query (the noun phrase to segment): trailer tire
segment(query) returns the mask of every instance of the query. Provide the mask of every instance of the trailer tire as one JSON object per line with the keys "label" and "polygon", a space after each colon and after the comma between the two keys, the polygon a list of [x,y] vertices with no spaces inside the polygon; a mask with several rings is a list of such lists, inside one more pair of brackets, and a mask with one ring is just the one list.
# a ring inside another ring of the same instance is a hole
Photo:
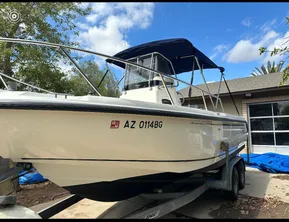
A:
{"label": "trailer tire", "polygon": [[223,192],[225,199],[233,201],[236,201],[238,199],[239,191],[239,176],[238,171],[236,166],[233,167],[233,168],[231,180],[232,188],[233,189],[229,191],[227,190],[226,190]]}
{"label": "trailer tire", "polygon": [[245,166],[244,161],[241,160],[241,162],[240,160],[237,166],[239,177],[239,190],[240,190],[244,189],[245,185]]}

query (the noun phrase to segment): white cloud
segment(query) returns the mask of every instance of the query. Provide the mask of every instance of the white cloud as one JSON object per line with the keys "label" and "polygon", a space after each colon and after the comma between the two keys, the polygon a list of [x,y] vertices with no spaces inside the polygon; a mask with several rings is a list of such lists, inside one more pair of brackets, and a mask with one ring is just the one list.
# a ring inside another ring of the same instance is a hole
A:
{"label": "white cloud", "polygon": [[89,29],[90,26],[84,23],[78,22],[76,24],[79,29],[85,30]]}
{"label": "white cloud", "polygon": [[103,53],[109,55],[113,55],[117,52],[122,50],[128,47],[129,46],[127,42],[123,39],[123,35],[120,31],[119,29],[119,25],[117,23],[117,19],[116,19],[112,16],[107,22],[106,26],[99,27],[97,26],[91,27],[85,32],[80,33],[80,37],[82,40],[85,46],[88,46],[88,49],[101,53]]}
{"label": "white cloud", "polygon": [[22,32],[26,31],[27,26],[26,25],[25,23],[20,23],[19,26],[19,30]]}
{"label": "white cloud", "polygon": [[278,20],[274,19],[273,20],[265,22],[259,29],[260,31],[267,32],[273,29],[274,28],[275,28],[274,24],[275,25],[277,21]]}
{"label": "white cloud", "polygon": [[90,15],[86,16],[86,21],[87,21],[93,24],[97,22],[102,18],[113,13],[114,9],[114,4],[112,3],[91,3],[92,13]]}
{"label": "white cloud", "polygon": [[96,14],[91,14],[86,17],[86,21],[93,23],[96,22],[98,15]]}
{"label": "white cloud", "polygon": [[283,22],[286,26],[287,21],[286,17],[288,17],[289,15],[289,10],[286,15],[287,16],[283,16],[285,17],[280,21],[280,24],[283,24]]}
{"label": "white cloud", "polygon": [[118,52],[127,48],[130,46],[128,42],[125,38],[125,33],[134,28],[144,29],[148,27],[151,23],[153,18],[154,4],[152,3],[91,3],[92,13],[85,18],[87,23],[79,23],[79,26],[82,30],[79,35],[79,41],[82,47],[90,50],[109,55],[113,55]]}
{"label": "white cloud", "polygon": [[[289,47],[289,42],[285,42],[289,39],[289,31],[287,31],[284,36],[277,38],[268,45],[267,48],[268,51],[273,51],[274,49],[274,47],[279,48]],[[273,62],[274,60],[276,64],[278,62],[283,59],[284,59],[284,55],[277,55],[271,56],[270,53],[266,53],[263,59],[263,63],[268,61],[269,60]]]}
{"label": "white cloud", "polygon": [[243,26],[250,27],[251,23],[251,19],[252,18],[248,17],[244,19],[244,21],[243,19],[241,23]]}
{"label": "white cloud", "polygon": [[122,19],[131,19],[132,22],[137,26],[144,29],[148,27],[150,24],[152,20],[153,16],[154,4],[152,3],[119,3],[117,4],[116,5],[116,9],[119,9],[125,11],[126,13]]}
{"label": "white cloud", "polygon": [[252,42],[252,40],[245,40],[243,39],[238,42],[237,43],[231,50],[224,55],[224,59],[228,62],[234,63],[249,62],[259,60],[261,60],[263,56],[260,56],[259,49],[260,47],[272,44],[274,40],[275,40],[281,35],[272,30],[268,32],[264,35],[262,37],[258,42]]}
{"label": "white cloud", "polygon": [[220,54],[227,50],[229,46],[224,44],[220,44],[218,45],[213,49],[214,53],[209,57],[212,61],[213,60]]}
{"label": "white cloud", "polygon": [[58,61],[56,65],[59,67],[62,72],[64,72],[69,78],[72,74],[72,72],[71,71],[74,66],[67,60],[69,59],[63,59],[59,61]]}
{"label": "white cloud", "polygon": [[76,5],[80,8],[82,9],[86,9],[89,5],[91,3],[87,2],[81,2],[79,3],[73,3]]}

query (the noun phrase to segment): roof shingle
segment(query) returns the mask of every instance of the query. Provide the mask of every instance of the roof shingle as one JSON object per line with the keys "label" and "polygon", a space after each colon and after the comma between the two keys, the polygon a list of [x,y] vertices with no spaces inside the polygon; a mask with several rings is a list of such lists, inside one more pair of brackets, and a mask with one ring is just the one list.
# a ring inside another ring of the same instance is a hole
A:
{"label": "roof shingle", "polygon": [[[229,80],[226,81],[231,92],[232,93],[234,93],[250,91],[264,89],[278,87],[281,81],[282,81],[282,77],[283,73],[274,73],[270,74],[257,76],[254,76]],[[212,82],[214,83],[209,83],[207,84],[209,88],[211,94],[217,94],[218,92],[219,82]],[[193,87],[192,86],[192,90],[191,97],[197,97],[202,96],[201,92],[197,89]],[[221,85],[220,94],[226,94],[229,92],[228,91],[224,82],[224,80]],[[179,91],[185,98],[188,97],[189,87],[187,87],[180,90]],[[201,85],[196,85],[197,87],[206,91],[207,91],[206,86],[205,84],[199,84]],[[283,85],[280,87],[289,86],[289,81],[288,81]]]}

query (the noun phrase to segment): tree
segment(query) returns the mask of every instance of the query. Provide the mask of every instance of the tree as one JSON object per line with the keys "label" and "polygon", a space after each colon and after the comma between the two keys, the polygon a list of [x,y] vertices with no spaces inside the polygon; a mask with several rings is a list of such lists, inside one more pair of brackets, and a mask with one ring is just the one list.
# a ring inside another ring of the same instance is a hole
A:
{"label": "tree", "polygon": [[[4,37],[36,40],[41,41],[45,41],[72,46],[77,46],[78,44],[70,40],[69,35],[78,35],[74,21],[78,17],[88,15],[91,10],[90,6],[86,8],[80,7],[79,3],[67,2],[6,2],[0,4],[0,8],[2,15],[0,15],[0,35]],[[36,47],[32,45],[27,45],[14,43],[0,42],[0,71],[9,76],[16,76],[27,82],[34,84],[51,91],[66,92],[68,83],[64,73],[59,70],[56,65],[64,55],[57,53],[52,49],[47,47]]]}
{"label": "tree", "polygon": [[272,66],[270,61],[267,62],[267,66],[266,68],[263,64],[260,68],[262,69],[260,70],[259,68],[255,67],[255,71],[250,74],[253,76],[264,75],[272,73],[277,73],[281,72],[282,68],[284,64],[284,61],[280,61],[275,67],[275,62],[272,63]]}
{"label": "tree", "polygon": [[[114,74],[109,71],[101,71],[98,65],[89,60],[79,64],[80,69],[81,69],[90,80],[98,89],[103,96],[115,97],[119,97],[120,93],[120,91],[117,85],[117,81],[115,77],[114,78]],[[80,96],[87,95],[93,92],[93,90],[86,81],[81,75],[75,68],[72,69],[73,73],[69,80],[70,81],[71,93],[77,96]],[[100,86],[99,85],[106,72],[106,75],[102,82]]]}
{"label": "tree", "polygon": [[[283,44],[278,47],[274,47],[273,50],[268,50],[266,46],[265,48],[264,46],[259,48],[260,54],[261,55],[266,52],[270,53],[270,56],[278,55],[283,56],[285,56],[285,60],[283,60],[284,64],[286,59],[287,61],[289,57],[288,58],[289,49],[286,45],[285,47],[283,46],[289,42],[289,38],[287,36],[284,41]],[[289,63],[286,68],[283,71],[283,75],[282,80],[280,84],[281,85],[285,83],[288,79],[289,75]],[[286,17],[287,22],[286,25],[289,23],[289,17]]]}
{"label": "tree", "polygon": [[[71,91],[71,84],[68,77],[67,77],[65,73],[61,72],[60,68],[48,63],[44,62],[34,63],[30,62],[25,65],[21,66],[20,65],[18,72],[16,72],[14,76],[18,79],[22,80],[23,82],[38,86],[38,87],[56,92],[63,93],[70,93]],[[18,86],[18,90],[28,90],[26,89],[32,90],[31,88],[21,84],[21,85]]]}
{"label": "tree", "polygon": [[[59,44],[74,46],[78,45],[70,40],[69,35],[78,35],[74,21],[79,16],[83,16],[90,13],[91,8],[81,8],[78,3],[68,2],[2,2],[0,5],[0,36],[10,38],[17,38],[51,42]],[[19,44],[14,43],[0,42],[0,71],[7,75],[14,77],[15,76],[26,82],[37,85],[48,90],[60,92],[66,92],[70,91],[69,83],[71,84],[64,74],[55,65],[63,55],[56,53],[50,48]],[[16,191],[19,187],[18,179],[16,180]],[[0,88],[4,87],[2,82],[0,82]]]}

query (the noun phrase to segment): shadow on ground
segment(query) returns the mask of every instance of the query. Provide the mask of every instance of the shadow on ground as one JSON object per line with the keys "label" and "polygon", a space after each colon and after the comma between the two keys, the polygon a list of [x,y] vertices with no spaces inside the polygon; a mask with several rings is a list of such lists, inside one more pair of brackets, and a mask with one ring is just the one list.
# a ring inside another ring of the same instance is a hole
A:
{"label": "shadow on ground", "polygon": [[[248,169],[246,172],[246,186],[240,193],[238,200],[234,202],[226,201],[222,195],[222,192],[217,190],[210,190],[206,192],[194,201],[179,209],[161,218],[175,218],[179,219],[196,218],[252,218],[289,218],[289,196],[286,196],[286,192],[289,192],[289,186],[288,177],[281,175],[274,175],[256,170]],[[54,217],[55,218],[121,218],[138,209],[147,204],[145,199],[131,199],[121,202],[99,202],[85,199],[70,207]],[[284,202],[280,201],[283,197]]]}
{"label": "shadow on ground", "polygon": [[[183,215],[189,218],[216,218],[220,219],[231,218],[238,218],[243,219],[248,218],[289,218],[289,204],[281,201],[276,196],[272,197],[268,196],[271,194],[282,196],[281,189],[276,188],[275,183],[272,183],[270,174],[256,170],[250,169],[246,171],[246,186],[240,193],[238,200],[234,202],[225,200],[222,195],[222,192],[218,190],[209,190],[193,202],[176,211],[179,215]],[[284,176],[272,176],[278,178],[282,177],[284,180]],[[285,176],[287,180],[289,178]],[[166,216],[167,219],[170,216]]]}
{"label": "shadow on ground", "polygon": [[[268,185],[270,182],[270,175],[264,172],[247,170],[246,173],[246,186],[241,193],[238,200],[234,202],[225,200],[220,190],[209,190],[202,195],[197,199],[189,204],[177,210],[173,213],[167,215],[161,218],[249,218],[270,217],[266,214],[271,211],[272,217],[277,218],[277,211],[284,212],[287,207],[287,204],[283,204],[272,198],[268,200],[263,199],[267,194]],[[125,215],[128,208],[133,208],[137,209],[139,203],[143,204],[145,200],[136,200],[132,200],[128,202],[126,201],[115,204],[108,209],[97,218],[116,218],[120,215]],[[278,209],[276,212],[276,206]]]}

